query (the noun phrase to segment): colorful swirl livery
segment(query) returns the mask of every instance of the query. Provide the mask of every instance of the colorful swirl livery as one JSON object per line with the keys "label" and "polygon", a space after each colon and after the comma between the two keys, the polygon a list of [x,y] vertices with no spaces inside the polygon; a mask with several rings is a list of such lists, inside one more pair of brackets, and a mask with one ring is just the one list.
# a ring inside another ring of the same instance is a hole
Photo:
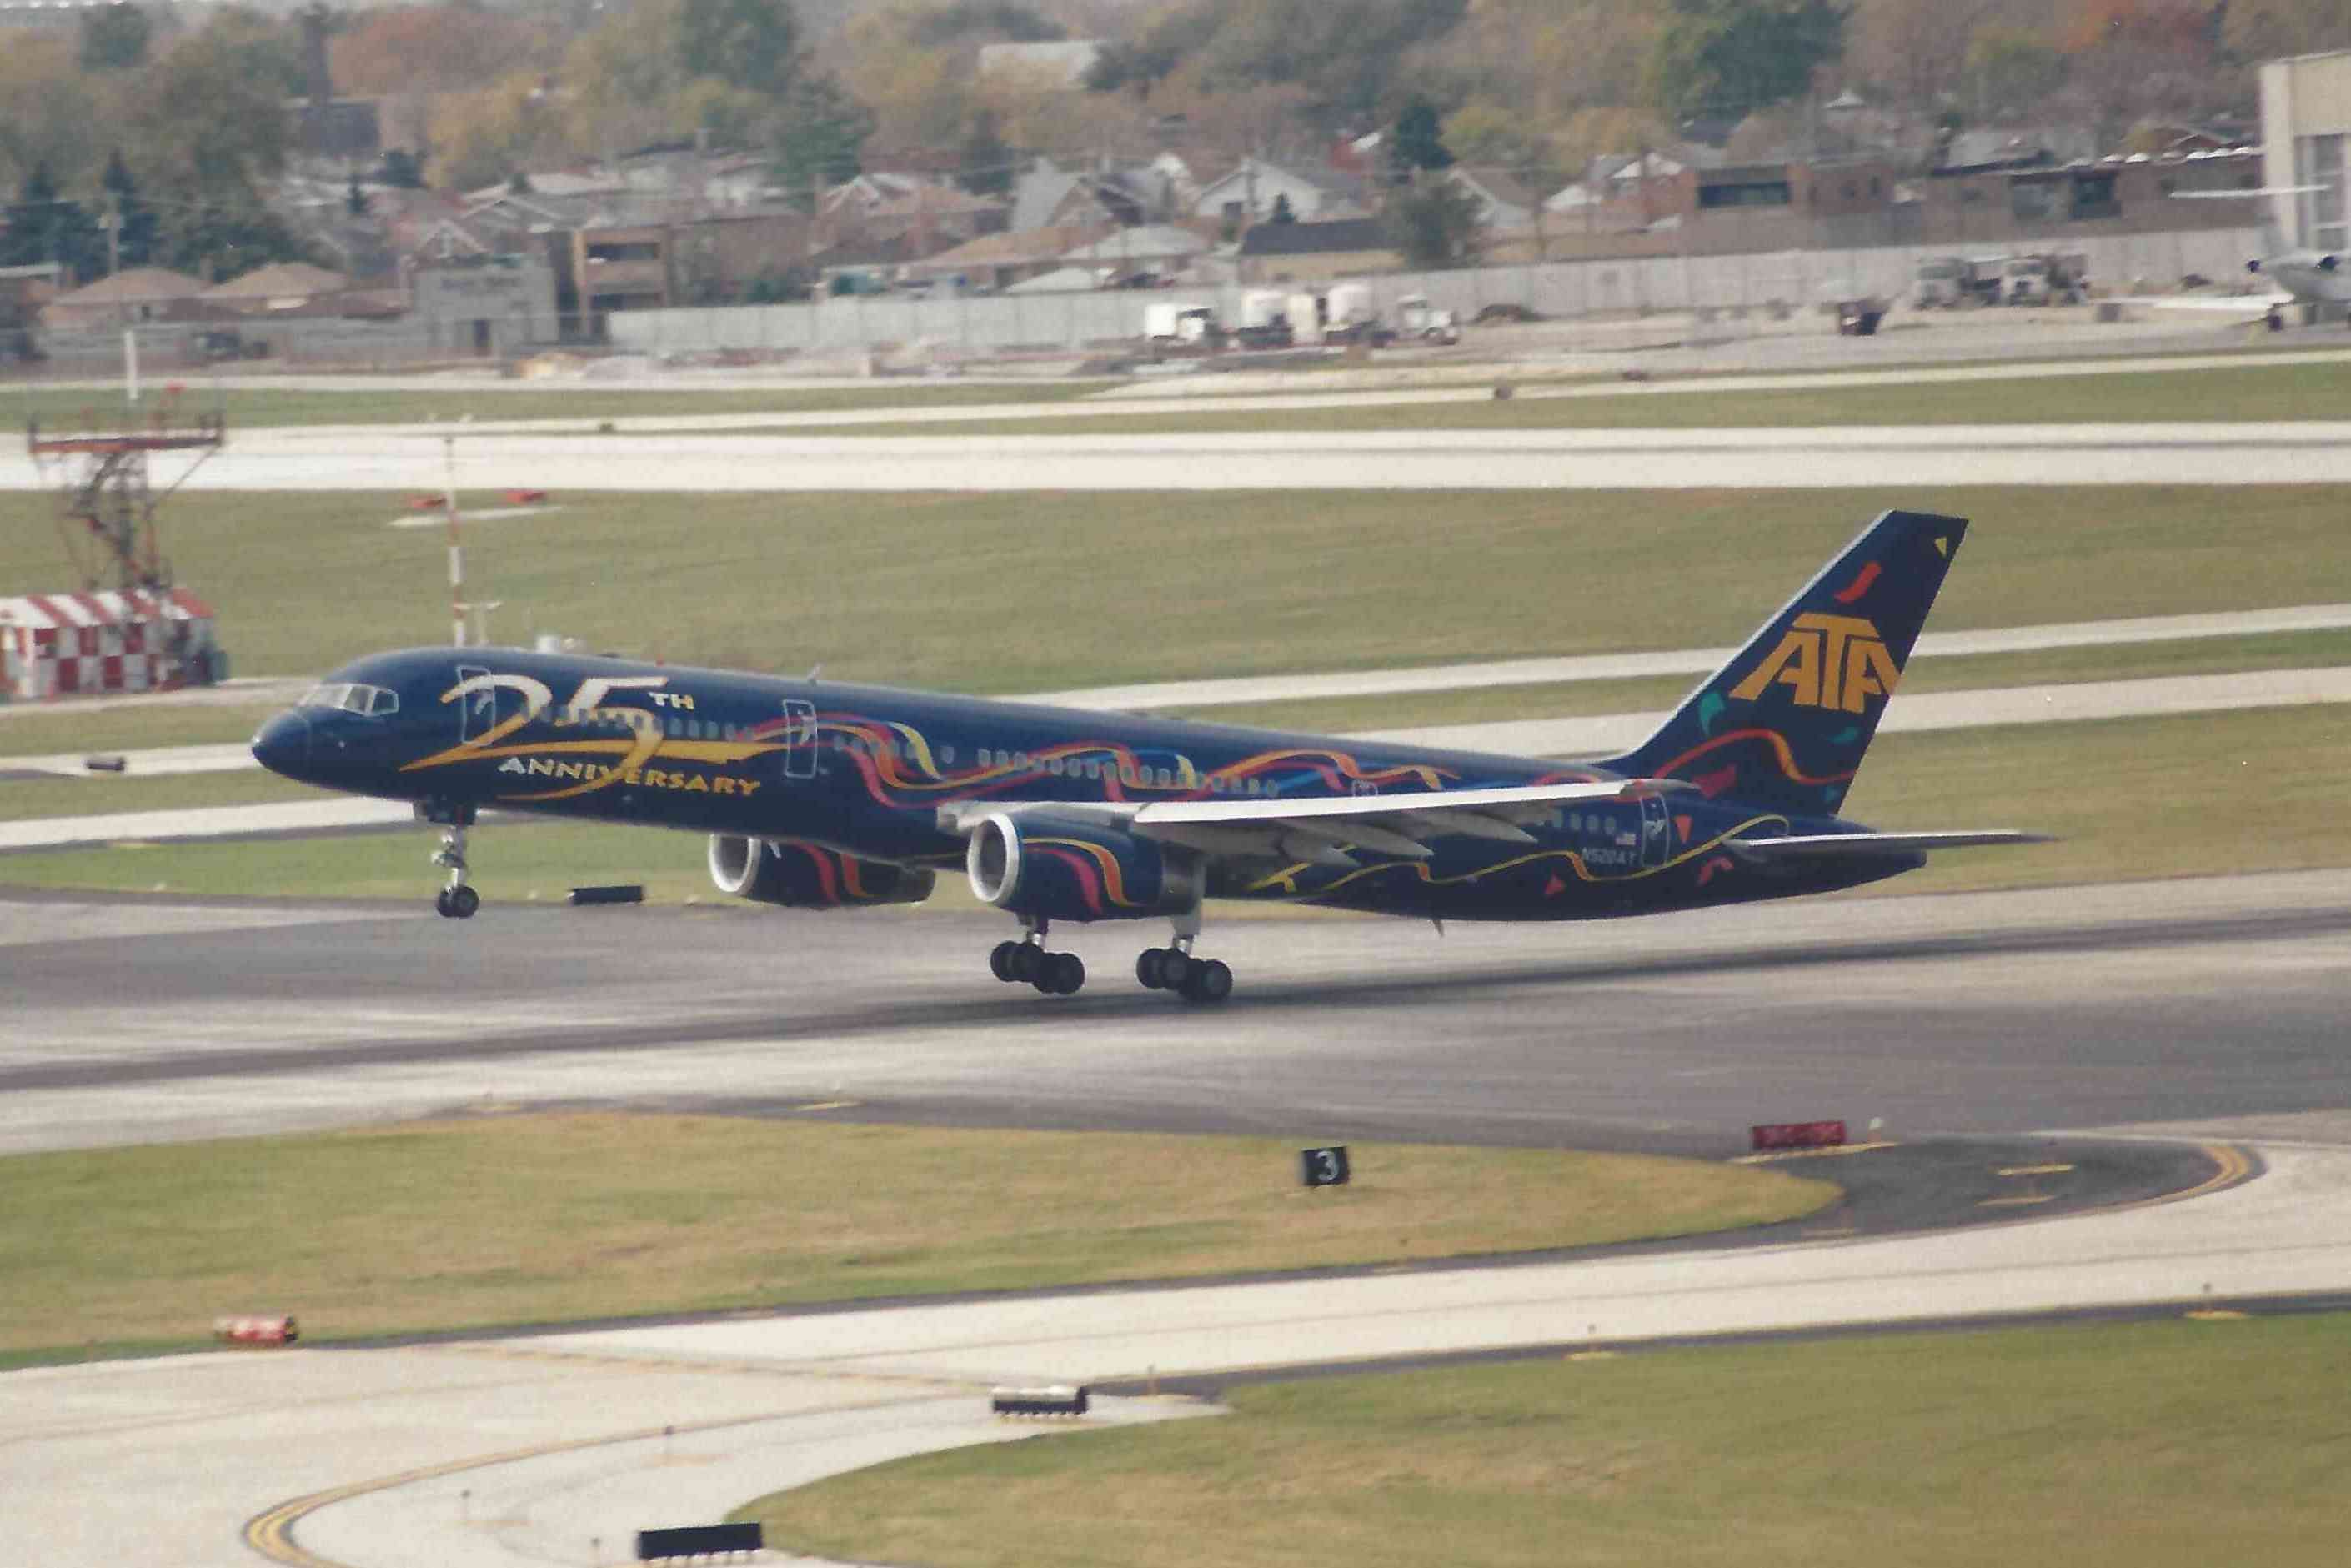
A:
{"label": "colorful swirl livery", "polygon": [[358,659],[262,727],[253,751],[273,771],[328,789],[409,800],[443,831],[441,913],[464,919],[480,907],[465,858],[467,834],[484,808],[680,829],[707,834],[710,875],[726,894],[800,910],[922,901],[943,869],[962,868],[977,897],[1014,916],[1025,932],[989,955],[996,977],[1066,996],[1084,983],[1081,960],[1046,945],[1053,923],[1165,919],[1172,939],[1136,958],[1136,980],[1195,1001],[1223,1000],[1233,984],[1228,965],[1193,953],[1206,899],[1285,900],[1434,920],[1571,920],[1664,912],[1852,887],[1917,867],[1933,849],[2026,841],[2021,831],[1875,832],[1837,815],[1968,527],[1961,519],[1896,511],[1879,517],[1634,752],[1576,766],[924,693],[501,649],[418,648]]}

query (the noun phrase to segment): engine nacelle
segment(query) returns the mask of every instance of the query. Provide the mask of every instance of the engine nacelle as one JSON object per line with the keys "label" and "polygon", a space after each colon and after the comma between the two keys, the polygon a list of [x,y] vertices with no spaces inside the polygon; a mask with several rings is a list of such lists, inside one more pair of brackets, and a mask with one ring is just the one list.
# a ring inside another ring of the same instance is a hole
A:
{"label": "engine nacelle", "polygon": [[712,880],[721,892],[756,902],[793,908],[830,908],[924,902],[934,892],[935,878],[934,872],[862,859],[799,840],[763,840],[716,833],[709,838],[708,864]]}
{"label": "engine nacelle", "polygon": [[1083,922],[1176,915],[1196,908],[1202,894],[1199,860],[1192,853],[1093,823],[1029,814],[1000,813],[986,818],[970,838],[967,865],[972,890],[983,902],[1022,915]]}

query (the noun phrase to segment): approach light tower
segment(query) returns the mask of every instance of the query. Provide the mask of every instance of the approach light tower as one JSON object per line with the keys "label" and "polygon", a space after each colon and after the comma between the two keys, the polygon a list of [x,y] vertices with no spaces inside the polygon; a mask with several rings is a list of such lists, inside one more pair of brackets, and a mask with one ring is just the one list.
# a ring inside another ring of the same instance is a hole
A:
{"label": "approach light tower", "polygon": [[[169,387],[144,428],[103,428],[94,410],[83,410],[79,430],[45,434],[37,416],[27,421],[27,450],[56,493],[57,527],[86,592],[110,587],[121,592],[168,591],[173,584],[169,559],[162,552],[156,517],[158,507],[225,444],[225,415],[219,411],[183,415],[180,388]],[[150,477],[152,455],[185,454],[187,465],[159,494]]]}

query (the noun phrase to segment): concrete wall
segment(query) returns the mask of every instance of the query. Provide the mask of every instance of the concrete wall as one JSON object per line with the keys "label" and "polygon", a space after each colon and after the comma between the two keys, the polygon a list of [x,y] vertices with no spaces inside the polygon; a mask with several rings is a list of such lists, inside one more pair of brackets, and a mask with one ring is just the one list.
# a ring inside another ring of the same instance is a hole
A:
{"label": "concrete wall", "polygon": [[[818,351],[926,340],[972,350],[1107,345],[1140,338],[1146,307],[1176,297],[1216,305],[1223,319],[1238,320],[1241,286],[1236,287],[923,300],[888,297],[838,298],[806,304],[614,313],[609,319],[612,346],[641,352],[693,352],[726,350]],[[1951,253],[1948,244],[1755,255],[1651,256],[1362,277],[1384,314],[1402,295],[1419,293],[1469,318],[1489,304],[1515,304],[1552,318],[1660,309],[1761,308],[1773,301],[1801,305],[1850,293],[1906,296],[1920,258]],[[2001,248],[2085,253],[2095,285],[2126,288],[2140,278],[2159,288],[2191,272],[2216,278],[2234,277],[2258,251],[2257,235],[2247,228],[2090,236],[2065,232],[2009,243]]]}

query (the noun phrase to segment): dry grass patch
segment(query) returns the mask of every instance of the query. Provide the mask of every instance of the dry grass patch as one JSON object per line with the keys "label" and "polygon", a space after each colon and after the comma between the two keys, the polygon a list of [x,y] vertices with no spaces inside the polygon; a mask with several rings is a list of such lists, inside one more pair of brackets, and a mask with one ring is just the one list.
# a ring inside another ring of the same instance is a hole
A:
{"label": "dry grass patch", "polygon": [[0,1353],[200,1337],[221,1312],[293,1312],[311,1336],[340,1336],[1417,1260],[1677,1235],[1794,1218],[1834,1198],[1834,1187],[1776,1172],[1638,1156],[1386,1145],[1358,1147],[1354,1185],[1312,1194],[1297,1186],[1297,1144],[1259,1139],[950,1130],[598,1113],[499,1117],[315,1135],[16,1156],[0,1162],[10,1206],[0,1239]]}

